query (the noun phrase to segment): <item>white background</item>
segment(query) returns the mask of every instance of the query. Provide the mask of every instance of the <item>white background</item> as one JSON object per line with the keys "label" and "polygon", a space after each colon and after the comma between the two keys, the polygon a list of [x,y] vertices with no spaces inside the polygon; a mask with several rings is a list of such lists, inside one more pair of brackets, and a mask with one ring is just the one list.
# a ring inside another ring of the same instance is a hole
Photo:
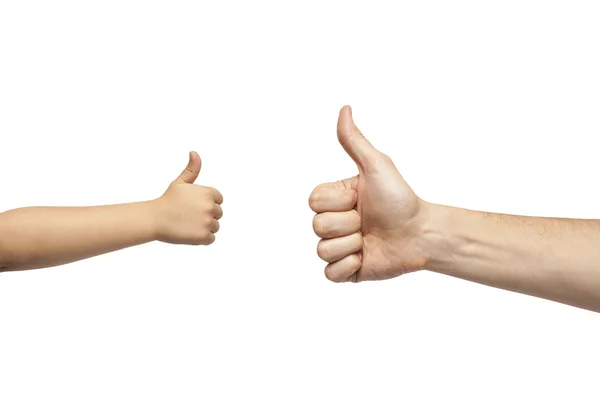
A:
{"label": "white background", "polygon": [[418,195],[431,202],[496,212],[600,219],[600,163],[596,146],[600,125],[600,7],[596,1],[410,1],[397,2],[301,1],[4,1],[0,1],[0,211],[30,205],[93,205],[145,200],[159,196],[185,166],[189,149],[199,151],[204,163],[199,183],[217,187],[225,195],[223,227],[213,247],[185,247],[154,243],[64,266],[0,275],[0,399],[295,399],[558,398],[597,399],[600,322],[595,313],[422,271],[385,282],[337,285],[326,280],[316,252],[307,197],[317,183],[353,176],[357,170],[336,141],[335,126],[339,107],[351,103],[357,124],[374,145],[389,154]]}

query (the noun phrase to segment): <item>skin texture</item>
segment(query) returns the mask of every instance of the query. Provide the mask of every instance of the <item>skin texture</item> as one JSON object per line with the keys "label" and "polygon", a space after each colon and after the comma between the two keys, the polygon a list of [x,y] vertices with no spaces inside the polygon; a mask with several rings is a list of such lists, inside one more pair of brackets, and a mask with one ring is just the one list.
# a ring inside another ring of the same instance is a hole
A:
{"label": "skin texture", "polygon": [[317,247],[318,256],[329,264],[325,267],[325,276],[333,282],[355,282],[388,279],[419,270],[429,270],[495,287],[518,292],[600,312],[600,221],[533,217],[487,213],[431,204],[419,198],[404,180],[390,158],[373,147],[354,124],[350,107],[346,106],[340,111],[337,130],[339,142],[358,167],[358,176],[317,186],[309,197],[309,205],[316,214],[313,221],[313,230],[321,239]]}
{"label": "skin texture", "polygon": [[200,172],[201,160],[197,152],[191,152],[188,165],[160,198],[146,202],[92,207],[31,207],[12,210],[0,214],[0,271],[12,271],[42,268],[64,264],[156,240],[174,244],[208,245],[214,242],[223,212],[220,205],[223,201],[222,195],[215,189],[194,184]]}

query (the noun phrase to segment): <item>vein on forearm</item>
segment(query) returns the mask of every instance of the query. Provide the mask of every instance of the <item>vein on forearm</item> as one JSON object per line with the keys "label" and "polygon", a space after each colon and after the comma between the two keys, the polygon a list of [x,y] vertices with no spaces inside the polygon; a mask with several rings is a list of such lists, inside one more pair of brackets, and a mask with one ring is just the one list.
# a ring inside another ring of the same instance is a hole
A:
{"label": "vein on forearm", "polygon": [[445,208],[447,217],[440,232],[440,262],[435,263],[431,269],[440,272],[489,285],[587,307],[600,307],[600,221],[557,218],[531,217],[480,212],[467,210]]}

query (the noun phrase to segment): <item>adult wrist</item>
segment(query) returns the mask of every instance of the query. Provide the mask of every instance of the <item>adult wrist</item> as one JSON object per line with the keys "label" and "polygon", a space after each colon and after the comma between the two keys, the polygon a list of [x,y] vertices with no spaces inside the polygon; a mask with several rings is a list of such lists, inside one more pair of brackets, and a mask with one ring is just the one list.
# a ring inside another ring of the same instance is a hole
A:
{"label": "adult wrist", "polygon": [[427,261],[425,269],[435,272],[441,272],[446,273],[451,269],[455,259],[454,255],[460,245],[458,235],[456,235],[458,223],[460,225],[460,218],[457,214],[464,210],[436,204],[426,203],[425,209],[426,215],[422,229],[422,247],[423,251],[426,255]]}

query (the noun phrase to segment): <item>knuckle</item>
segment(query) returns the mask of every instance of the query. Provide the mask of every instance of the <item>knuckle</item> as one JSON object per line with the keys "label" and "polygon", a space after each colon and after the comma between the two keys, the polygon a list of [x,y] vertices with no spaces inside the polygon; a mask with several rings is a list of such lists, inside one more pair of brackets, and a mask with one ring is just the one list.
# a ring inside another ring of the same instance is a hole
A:
{"label": "knuckle", "polygon": [[199,186],[199,188],[198,189],[200,194],[204,197],[208,199],[208,198],[212,198],[212,192],[210,188],[203,186]]}
{"label": "knuckle", "polygon": [[378,160],[378,164],[385,167],[394,167],[394,164],[392,159],[387,154],[380,152],[379,151]]}
{"label": "knuckle", "polygon": [[341,283],[345,281],[342,277],[336,275],[333,270],[331,263],[330,265],[326,266],[324,270],[324,273],[327,279],[332,282],[337,283]]}
{"label": "knuckle", "polygon": [[317,214],[313,219],[313,229],[315,233],[319,236],[323,236],[327,234],[330,228],[329,227],[325,219],[322,214]]}
{"label": "knuckle", "polygon": [[193,240],[193,244],[197,245],[201,245],[206,244],[209,237],[208,232],[204,230],[200,230],[194,235]]}
{"label": "knuckle", "polygon": [[199,245],[203,245],[205,240],[204,237],[198,236],[197,236],[192,239],[191,244],[198,246]]}
{"label": "knuckle", "polygon": [[332,274],[330,266],[326,266],[324,269],[324,274],[326,278],[330,281],[335,282],[334,275]]}
{"label": "knuckle", "polygon": [[382,152],[379,152],[379,155],[382,161],[385,162],[392,162],[391,156],[390,158],[387,154],[386,154]]}
{"label": "knuckle", "polygon": [[309,197],[309,204],[312,209],[313,209],[318,206],[318,205],[322,198],[322,196],[318,188],[314,190]]}
{"label": "knuckle", "polygon": [[320,241],[318,245],[317,246],[317,253],[320,258],[325,261],[328,261],[331,255],[331,250],[330,252],[329,247],[325,241]]}

